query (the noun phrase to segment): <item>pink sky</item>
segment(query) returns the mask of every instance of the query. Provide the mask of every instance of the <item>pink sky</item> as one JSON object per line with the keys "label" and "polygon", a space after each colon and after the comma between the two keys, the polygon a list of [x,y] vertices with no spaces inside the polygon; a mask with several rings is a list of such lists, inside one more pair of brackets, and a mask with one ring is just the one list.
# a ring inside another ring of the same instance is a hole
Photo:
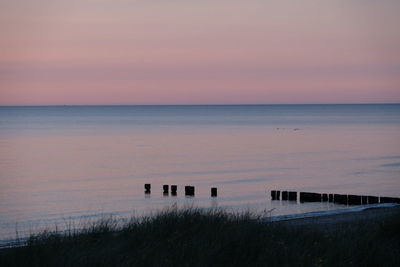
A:
{"label": "pink sky", "polygon": [[278,1],[251,0],[247,1],[209,0],[200,1],[112,0],[7,0],[0,2],[0,105],[115,104],[182,104],[289,103],[371,103],[400,102],[400,37],[399,26],[400,1],[392,0]]}

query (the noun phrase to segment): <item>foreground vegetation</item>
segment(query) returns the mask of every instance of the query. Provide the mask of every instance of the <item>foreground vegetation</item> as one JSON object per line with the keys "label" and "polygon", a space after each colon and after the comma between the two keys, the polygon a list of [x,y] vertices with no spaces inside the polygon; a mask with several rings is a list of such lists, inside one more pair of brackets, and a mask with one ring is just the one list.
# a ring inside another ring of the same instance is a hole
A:
{"label": "foreground vegetation", "polygon": [[191,209],[182,211],[169,210],[152,217],[139,220],[134,219],[121,226],[113,219],[99,221],[84,231],[67,233],[47,232],[31,237],[27,246],[0,250],[0,266],[400,266],[400,214],[396,214],[384,219],[376,219],[366,222],[361,220],[350,223],[340,223],[326,227],[307,224],[267,223],[257,220],[250,214],[228,214],[220,210],[208,211]]}

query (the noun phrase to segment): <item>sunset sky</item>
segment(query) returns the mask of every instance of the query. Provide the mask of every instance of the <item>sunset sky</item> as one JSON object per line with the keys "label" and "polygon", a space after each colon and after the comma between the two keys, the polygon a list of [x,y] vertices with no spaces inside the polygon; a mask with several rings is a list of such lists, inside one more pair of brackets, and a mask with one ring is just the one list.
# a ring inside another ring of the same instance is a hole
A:
{"label": "sunset sky", "polygon": [[0,105],[156,104],[232,104],[281,103],[377,103],[400,102],[400,0],[336,0],[328,1],[206,0],[198,1],[184,0],[0,0]]}

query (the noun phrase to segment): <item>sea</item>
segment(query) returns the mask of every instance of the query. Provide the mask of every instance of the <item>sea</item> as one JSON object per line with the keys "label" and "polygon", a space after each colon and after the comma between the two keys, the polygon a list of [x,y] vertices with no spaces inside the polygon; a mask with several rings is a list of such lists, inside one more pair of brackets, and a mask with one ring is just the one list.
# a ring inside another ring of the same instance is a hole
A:
{"label": "sea", "polygon": [[[151,215],[165,209],[188,208],[220,208],[230,212],[250,211],[263,216],[279,216],[309,212],[344,209],[348,206],[326,202],[304,203],[297,201],[271,201],[271,190],[400,197],[400,104],[342,104],[336,105],[217,105],[163,106],[0,106],[0,245],[45,230],[79,229],[90,222],[108,217],[124,219]],[[177,196],[163,194],[163,185],[177,185]],[[186,197],[183,188],[188,185],[195,187],[195,196]],[[211,187],[217,187],[218,197],[210,197]],[[151,184],[151,194],[144,194],[145,183]]]}

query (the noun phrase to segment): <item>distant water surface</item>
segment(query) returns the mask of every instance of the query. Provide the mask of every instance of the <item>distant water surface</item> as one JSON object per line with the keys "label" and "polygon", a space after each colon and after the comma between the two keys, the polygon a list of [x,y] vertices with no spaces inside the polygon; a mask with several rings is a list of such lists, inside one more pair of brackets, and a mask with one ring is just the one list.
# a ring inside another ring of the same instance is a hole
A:
{"label": "distant water surface", "polygon": [[[400,104],[382,104],[378,105],[244,105],[222,106],[55,106],[33,107],[0,107],[0,240],[16,237],[16,228],[22,236],[45,228],[64,227],[66,222],[79,224],[90,219],[112,214],[118,216],[142,215],[165,207],[178,206],[223,207],[233,211],[247,209],[262,212],[272,210],[271,216],[340,208],[344,206],[322,203],[304,204],[270,201],[269,190],[274,189],[336,193],[350,193],[370,195],[400,196]],[[178,184],[178,197],[162,197],[162,184]],[[184,198],[183,185],[196,185],[196,198]],[[144,194],[143,183],[152,183],[152,194],[148,198]],[[218,187],[218,198],[213,199],[209,197],[211,187]]]}

